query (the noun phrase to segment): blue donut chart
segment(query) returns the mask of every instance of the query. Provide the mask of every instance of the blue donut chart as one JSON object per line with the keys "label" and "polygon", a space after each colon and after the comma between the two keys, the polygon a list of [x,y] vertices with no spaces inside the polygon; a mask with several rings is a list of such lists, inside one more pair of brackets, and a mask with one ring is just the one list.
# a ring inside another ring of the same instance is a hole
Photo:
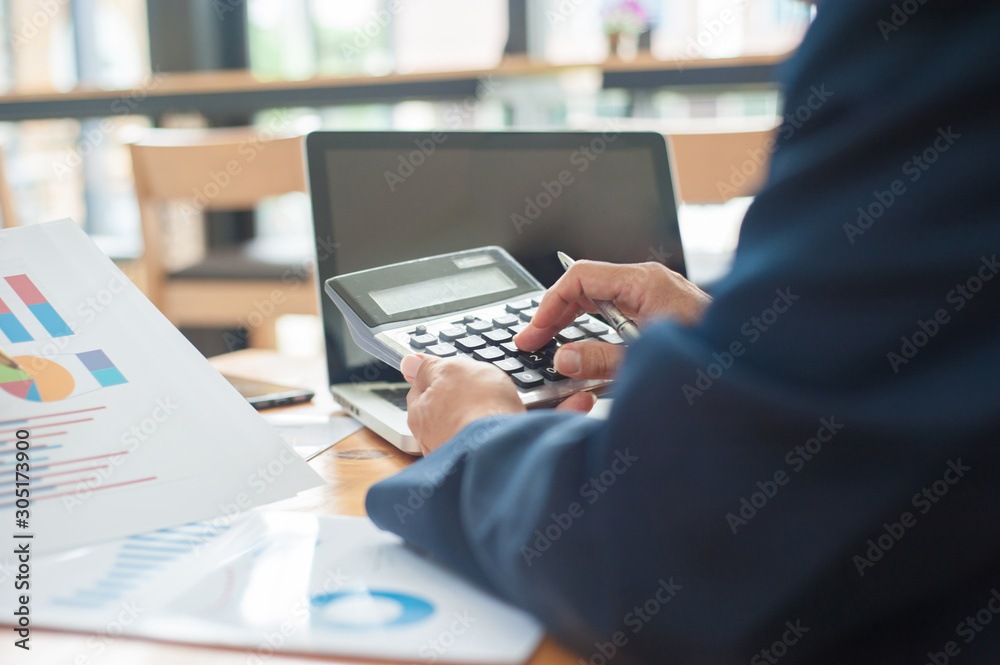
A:
{"label": "blue donut chart", "polygon": [[434,607],[430,602],[418,597],[397,592],[374,590],[334,592],[313,597],[310,603],[314,609],[326,608],[343,601],[364,598],[374,598],[391,601],[397,603],[401,610],[398,615],[390,620],[367,623],[340,622],[321,615],[315,616],[317,620],[328,626],[341,629],[356,630],[391,628],[417,623],[426,619],[434,613]]}

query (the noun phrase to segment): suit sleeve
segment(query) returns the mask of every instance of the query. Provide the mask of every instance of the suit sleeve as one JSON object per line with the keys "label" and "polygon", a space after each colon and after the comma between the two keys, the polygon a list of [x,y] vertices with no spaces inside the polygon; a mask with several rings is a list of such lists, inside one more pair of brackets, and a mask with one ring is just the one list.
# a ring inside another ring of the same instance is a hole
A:
{"label": "suit sleeve", "polygon": [[786,110],[767,183],[745,218],[737,260],[704,321],[693,329],[666,322],[645,329],[620,372],[609,420],[545,412],[476,421],[434,454],[371,489],[366,506],[374,522],[427,550],[457,571],[534,614],[586,660],[598,656],[654,662],[775,662],[919,662],[953,638],[967,655],[997,653],[1000,631],[978,633],[971,644],[956,638],[956,621],[990,597],[990,579],[1000,583],[1000,510],[996,378],[1000,373],[1000,284],[996,254],[1000,249],[995,188],[981,175],[1000,166],[1000,129],[989,114],[1000,102],[1000,53],[991,32],[1000,19],[996,3],[926,4],[886,41],[877,22],[892,15],[892,2],[825,3],[787,74]]}

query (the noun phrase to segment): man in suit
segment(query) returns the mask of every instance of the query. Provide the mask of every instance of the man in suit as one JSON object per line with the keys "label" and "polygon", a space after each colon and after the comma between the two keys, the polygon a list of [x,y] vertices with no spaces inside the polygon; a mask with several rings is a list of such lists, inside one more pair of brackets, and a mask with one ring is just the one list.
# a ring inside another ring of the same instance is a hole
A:
{"label": "man in suit", "polygon": [[535,349],[594,299],[611,299],[642,323],[642,337],[623,356],[593,341],[561,350],[556,367],[576,377],[616,373],[615,403],[606,422],[571,412],[590,407],[590,397],[578,396],[561,411],[524,413],[507,377],[479,363],[409,358],[402,369],[412,383],[409,423],[429,454],[424,459],[371,489],[367,504],[372,519],[539,618],[585,662],[758,663],[995,663],[1000,656],[1000,199],[997,177],[1000,167],[1000,2],[960,0],[824,1],[797,55],[784,67],[785,109],[766,184],[747,214],[732,272],[709,298],[664,267],[580,263],[552,288],[517,344]]}

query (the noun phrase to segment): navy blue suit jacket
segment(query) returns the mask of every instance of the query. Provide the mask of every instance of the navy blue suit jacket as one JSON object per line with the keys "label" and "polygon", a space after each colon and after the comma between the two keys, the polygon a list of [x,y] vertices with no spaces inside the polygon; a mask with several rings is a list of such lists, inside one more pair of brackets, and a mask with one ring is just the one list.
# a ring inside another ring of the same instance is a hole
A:
{"label": "navy blue suit jacket", "polygon": [[476,421],[432,455],[371,489],[366,503],[372,519],[504,598],[530,611],[587,662],[753,663],[1000,663],[1000,136],[1000,2],[827,0],[785,73],[785,112],[765,187],[746,216],[733,269],[701,324],[687,328],[667,321],[647,328],[620,372],[613,411],[606,423],[570,414],[541,412]]}

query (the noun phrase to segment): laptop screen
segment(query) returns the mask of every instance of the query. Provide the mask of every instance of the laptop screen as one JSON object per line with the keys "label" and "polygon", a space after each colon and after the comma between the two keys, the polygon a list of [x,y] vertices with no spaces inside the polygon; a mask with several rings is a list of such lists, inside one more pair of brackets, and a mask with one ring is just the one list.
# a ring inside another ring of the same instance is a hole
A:
{"label": "laptop screen", "polygon": [[[545,286],[551,285],[563,272],[555,253],[561,249],[573,258],[620,262],[659,261],[684,274],[684,263],[665,141],[661,134],[607,132],[586,133],[466,132],[317,132],[308,136],[307,145],[320,285],[335,275],[428,256],[487,245],[501,245]],[[337,308],[323,293],[321,298],[330,382],[398,380],[398,373],[388,371],[355,345]]]}

